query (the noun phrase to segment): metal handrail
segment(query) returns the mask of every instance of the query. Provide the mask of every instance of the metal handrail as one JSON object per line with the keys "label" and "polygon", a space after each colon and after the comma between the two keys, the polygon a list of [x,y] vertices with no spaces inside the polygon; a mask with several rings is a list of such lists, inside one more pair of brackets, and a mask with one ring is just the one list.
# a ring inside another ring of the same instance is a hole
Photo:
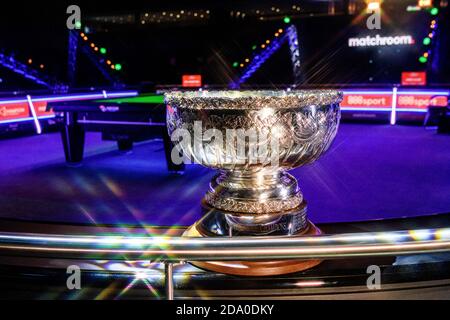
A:
{"label": "metal handrail", "polygon": [[0,233],[0,254],[5,253],[9,255],[20,255],[24,253],[52,258],[77,258],[117,260],[156,260],[164,262],[166,300],[174,300],[174,274],[173,264],[181,261],[256,260],[295,259],[332,259],[365,256],[380,256],[446,252],[450,252],[450,227],[442,229],[428,229],[401,231],[396,231],[296,237],[280,237],[190,238],[157,236],[97,236],[42,234],[8,233]]}
{"label": "metal handrail", "polygon": [[287,259],[333,259],[366,256],[388,256],[450,251],[450,227],[441,229],[429,229],[329,235],[297,237],[247,237],[195,238],[156,236],[131,236],[127,235],[111,236],[64,235],[48,234],[0,233],[0,253],[6,251],[10,254],[20,254],[27,253],[46,257],[121,260],[143,259],[170,262],[215,260],[213,261]]}

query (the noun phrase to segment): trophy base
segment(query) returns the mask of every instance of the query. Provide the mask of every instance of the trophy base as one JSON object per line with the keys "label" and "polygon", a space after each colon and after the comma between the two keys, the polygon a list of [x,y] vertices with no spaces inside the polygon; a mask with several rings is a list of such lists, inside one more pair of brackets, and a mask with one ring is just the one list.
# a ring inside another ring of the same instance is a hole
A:
{"label": "trophy base", "polygon": [[[207,261],[189,262],[193,265],[204,270],[212,271],[225,274],[241,276],[269,276],[286,274],[298,272],[306,270],[316,266],[322,262],[322,260],[278,260],[276,261]],[[217,216],[217,212],[212,212],[206,213],[206,216],[201,220],[187,229],[183,235],[185,237],[216,237],[225,236],[224,234],[220,235],[206,231],[204,227],[204,218],[208,216]],[[312,223],[307,219],[305,226],[299,233],[288,235],[293,237],[302,236],[320,235],[321,231]]]}

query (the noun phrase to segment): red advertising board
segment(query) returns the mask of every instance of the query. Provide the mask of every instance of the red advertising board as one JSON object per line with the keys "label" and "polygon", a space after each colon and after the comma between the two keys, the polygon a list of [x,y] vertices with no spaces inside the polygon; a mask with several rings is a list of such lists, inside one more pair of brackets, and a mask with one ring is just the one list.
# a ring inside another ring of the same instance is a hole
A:
{"label": "red advertising board", "polygon": [[407,108],[420,109],[425,109],[429,106],[438,106],[443,107],[447,106],[448,102],[448,97],[444,95],[439,96],[423,94],[418,95],[416,94],[402,94],[397,97],[397,109]]}
{"label": "red advertising board", "polygon": [[22,102],[18,103],[12,103],[4,104],[0,105],[0,121],[3,120],[10,120],[14,119],[25,118],[30,116],[28,104],[27,102]]}
{"label": "red advertising board", "polygon": [[201,87],[202,85],[202,76],[200,75],[183,75],[182,78],[182,86],[185,87]]}
{"label": "red advertising board", "polygon": [[426,72],[402,72],[401,77],[401,84],[404,86],[425,86],[426,84]]}
{"label": "red advertising board", "polygon": [[47,106],[47,102],[45,101],[40,101],[38,102],[33,102],[33,105],[35,109],[37,116],[42,116],[51,115],[55,114],[51,111],[46,111]]}
{"label": "red advertising board", "polygon": [[359,108],[390,108],[392,105],[392,94],[357,94],[349,93],[345,94],[343,100],[340,105],[343,107],[352,108],[350,107]]}

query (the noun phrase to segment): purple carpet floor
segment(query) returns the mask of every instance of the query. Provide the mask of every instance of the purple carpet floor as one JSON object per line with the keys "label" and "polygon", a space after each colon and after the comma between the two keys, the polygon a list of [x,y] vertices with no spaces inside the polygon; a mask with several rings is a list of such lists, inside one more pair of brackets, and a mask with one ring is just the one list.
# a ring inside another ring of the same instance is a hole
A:
{"label": "purple carpet floor", "polygon": [[[214,172],[198,165],[190,165],[183,176],[171,175],[166,170],[161,141],[154,141],[137,144],[132,154],[122,154],[117,151],[115,143],[101,141],[99,134],[89,133],[87,137],[85,159],[81,167],[73,168],[66,166],[59,134],[55,133],[0,141],[0,217],[27,220],[75,223],[117,224],[136,225],[190,225],[200,217],[199,203]],[[342,124],[337,137],[330,150],[317,163],[291,171],[296,176],[308,202],[310,218],[316,222],[344,222],[418,216],[450,212],[450,135],[439,135],[422,127],[361,124]]]}

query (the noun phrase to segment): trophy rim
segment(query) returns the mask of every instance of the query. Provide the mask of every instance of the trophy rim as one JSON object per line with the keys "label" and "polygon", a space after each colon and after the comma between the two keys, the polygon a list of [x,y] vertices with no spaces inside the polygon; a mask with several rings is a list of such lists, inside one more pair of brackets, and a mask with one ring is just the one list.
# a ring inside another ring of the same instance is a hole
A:
{"label": "trophy rim", "polygon": [[242,91],[238,90],[223,90],[181,91],[169,91],[164,93],[166,104],[182,108],[190,109],[219,110],[257,110],[269,107],[271,108],[284,109],[298,108],[316,105],[320,106],[325,105],[337,104],[341,102],[343,98],[343,91],[328,89],[322,90],[312,89],[306,90],[246,90]]}

